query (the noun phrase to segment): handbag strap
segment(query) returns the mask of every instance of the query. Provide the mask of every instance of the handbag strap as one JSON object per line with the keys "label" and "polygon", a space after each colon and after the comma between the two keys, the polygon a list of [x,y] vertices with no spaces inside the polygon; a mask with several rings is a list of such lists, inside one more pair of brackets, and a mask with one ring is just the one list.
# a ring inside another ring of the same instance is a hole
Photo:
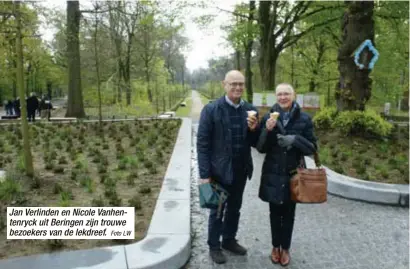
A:
{"label": "handbag strap", "polygon": [[314,158],[315,164],[317,168],[321,167],[321,164],[318,152],[316,151],[314,154]]}
{"label": "handbag strap", "polygon": [[[321,164],[318,152],[316,151],[314,154],[314,159],[316,167],[316,168],[320,168],[321,166]],[[304,156],[302,156],[300,162],[300,167],[304,167],[307,168],[307,167]]]}

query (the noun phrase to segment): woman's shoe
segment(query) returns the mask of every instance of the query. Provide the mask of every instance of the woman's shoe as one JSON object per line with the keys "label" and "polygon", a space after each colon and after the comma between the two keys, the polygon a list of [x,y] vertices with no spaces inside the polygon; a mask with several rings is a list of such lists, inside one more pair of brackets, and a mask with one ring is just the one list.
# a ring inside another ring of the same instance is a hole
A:
{"label": "woman's shoe", "polygon": [[280,254],[280,264],[284,267],[288,265],[289,265],[290,261],[290,256],[289,251],[285,250],[282,250]]}
{"label": "woman's shoe", "polygon": [[278,248],[273,248],[272,250],[271,257],[271,261],[275,264],[279,263],[281,259],[280,253],[280,249]]}

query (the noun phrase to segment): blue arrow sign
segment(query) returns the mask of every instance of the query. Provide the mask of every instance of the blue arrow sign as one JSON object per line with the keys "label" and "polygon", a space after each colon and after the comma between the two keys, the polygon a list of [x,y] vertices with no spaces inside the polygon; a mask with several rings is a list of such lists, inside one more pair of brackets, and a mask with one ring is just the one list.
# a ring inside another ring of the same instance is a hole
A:
{"label": "blue arrow sign", "polygon": [[378,59],[379,55],[379,53],[372,43],[371,40],[367,39],[362,43],[354,53],[354,61],[356,65],[357,66],[361,69],[365,68],[365,66],[363,64],[359,63],[359,56],[362,51],[367,47],[373,54],[373,56],[370,62],[369,63],[367,68],[371,70],[374,68],[374,65]]}

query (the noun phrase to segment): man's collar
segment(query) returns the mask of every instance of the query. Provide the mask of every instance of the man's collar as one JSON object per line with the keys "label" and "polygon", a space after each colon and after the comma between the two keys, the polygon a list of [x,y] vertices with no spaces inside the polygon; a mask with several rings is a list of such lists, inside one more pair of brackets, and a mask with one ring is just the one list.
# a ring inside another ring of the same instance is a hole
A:
{"label": "man's collar", "polygon": [[228,97],[229,96],[225,95],[225,99],[228,104],[235,108],[237,108],[243,105],[244,101],[241,99],[239,103],[240,104],[236,104],[231,101]]}

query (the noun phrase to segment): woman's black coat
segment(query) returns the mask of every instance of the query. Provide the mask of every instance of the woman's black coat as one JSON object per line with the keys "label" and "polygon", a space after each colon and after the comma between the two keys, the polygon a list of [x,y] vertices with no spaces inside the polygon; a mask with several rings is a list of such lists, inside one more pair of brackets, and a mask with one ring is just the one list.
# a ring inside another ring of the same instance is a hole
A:
{"label": "woman's black coat", "polygon": [[[302,157],[308,155],[312,155],[317,149],[316,138],[314,134],[312,121],[309,115],[301,111],[298,104],[294,102],[294,107],[290,113],[290,118],[286,126],[283,125],[283,111],[278,104],[275,104],[270,111],[264,117],[261,122],[262,129],[257,146],[257,150],[261,153],[266,153],[262,169],[261,182],[259,192],[259,198],[266,202],[278,204],[282,204],[290,201],[290,178],[298,166],[300,166]],[[289,149],[281,147],[277,142],[277,134],[290,135],[296,135],[292,147]],[[269,118],[271,113],[276,111],[280,113],[276,126],[271,132],[266,129],[266,122]]]}

